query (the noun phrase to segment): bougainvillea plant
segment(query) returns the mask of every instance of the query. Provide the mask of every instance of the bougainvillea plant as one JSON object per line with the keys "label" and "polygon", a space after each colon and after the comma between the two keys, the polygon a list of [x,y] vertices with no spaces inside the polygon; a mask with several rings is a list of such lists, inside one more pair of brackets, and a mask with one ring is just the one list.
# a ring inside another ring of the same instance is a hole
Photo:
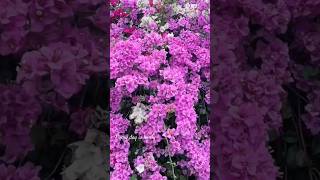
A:
{"label": "bougainvillea plant", "polygon": [[[319,39],[320,2],[315,0],[211,0],[96,0],[0,0],[0,179],[17,180],[62,179],[66,180],[135,179],[210,179],[210,165],[217,180],[274,180],[279,179],[302,180],[320,180],[320,143],[319,139],[320,123],[319,97],[320,92]],[[214,162],[210,164],[210,148],[214,157]],[[107,55],[108,43],[110,41],[110,56]],[[214,139],[209,136],[210,128],[214,134]]]}
{"label": "bougainvillea plant", "polygon": [[69,180],[84,179],[108,179],[106,150],[107,130],[106,116],[108,99],[107,84],[107,74],[106,36],[108,23],[106,18],[107,10],[106,2],[102,0],[86,0],[76,1],[54,0],[2,0],[0,4],[0,103],[0,179],[15,180],[61,179]]}
{"label": "bougainvillea plant", "polygon": [[284,0],[214,0],[212,16],[214,29],[213,38],[213,53],[212,78],[214,99],[211,128],[216,137],[212,141],[215,160],[212,165],[215,173],[215,179],[224,180],[237,180],[241,179],[262,180],[288,179],[293,180],[307,179],[314,180],[320,178],[319,149],[319,95],[319,11],[320,1]]}
{"label": "bougainvillea plant", "polygon": [[111,179],[115,180],[119,179],[186,179],[190,178],[203,179],[210,179],[210,151],[208,107],[210,100],[209,84],[210,80],[210,48],[209,1],[153,1],[139,0],[137,1],[111,1],[111,8],[110,73],[110,78],[112,82],[110,98],[111,107],[110,118],[110,155]]}

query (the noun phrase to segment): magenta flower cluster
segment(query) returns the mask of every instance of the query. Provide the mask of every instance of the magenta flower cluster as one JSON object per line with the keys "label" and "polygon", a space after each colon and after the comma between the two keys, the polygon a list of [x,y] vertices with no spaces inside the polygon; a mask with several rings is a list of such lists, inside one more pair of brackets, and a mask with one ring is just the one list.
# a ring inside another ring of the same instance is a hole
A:
{"label": "magenta flower cluster", "polygon": [[[145,1],[141,0],[129,1],[111,1],[111,17],[112,21],[111,28],[110,73],[111,79],[114,83],[110,95],[111,112],[110,125],[111,158],[110,165],[112,169],[111,179],[129,179],[134,176],[138,176],[143,179],[164,180],[170,177],[177,179],[181,176],[194,176],[198,179],[210,179],[210,161],[209,120],[202,117],[198,111],[200,109],[202,113],[207,114],[206,106],[209,104],[210,98],[209,86],[210,78],[210,54],[209,1],[190,1],[186,0],[174,2],[160,1]],[[137,147],[135,140],[142,140],[142,146]],[[203,106],[200,108],[195,108],[200,101]],[[159,161],[166,160],[167,167]],[[207,123],[199,124],[200,119],[205,121]],[[158,146],[165,141],[165,147]],[[177,169],[182,170],[178,176]],[[131,141],[132,135],[137,138]],[[182,155],[186,158],[177,158]]]}
{"label": "magenta flower cluster", "polygon": [[81,0],[77,1],[55,0],[4,0],[0,2],[1,7],[0,14],[0,58],[16,61],[18,65],[14,72],[12,78],[0,85],[1,92],[0,97],[0,143],[5,152],[1,154],[1,160],[9,165],[0,167],[0,179],[38,179],[39,169],[29,166],[17,168],[11,165],[23,162],[26,155],[34,149],[30,136],[32,127],[37,123],[41,124],[40,115],[50,108],[57,112],[68,113],[71,117],[70,130],[81,136],[85,134],[87,127],[87,116],[93,109],[84,109],[68,104],[69,100],[80,93],[89,79],[107,71],[106,39],[104,35],[108,32],[107,9],[106,2],[101,0]]}
{"label": "magenta flower cluster", "polygon": [[7,166],[3,164],[0,165],[0,178],[3,179],[9,179],[20,180],[24,180],[28,179],[29,180],[40,180],[40,177],[39,179],[38,174],[40,170],[40,168],[34,166],[30,163],[25,164],[25,165],[18,168],[14,167],[16,166],[9,165]]}
{"label": "magenta flower cluster", "polygon": [[2,107],[0,110],[0,121],[1,143],[6,145],[6,150],[4,155],[1,159],[9,163],[15,162],[17,160],[21,160],[29,151],[33,149],[29,136],[32,125],[37,121],[37,119],[41,112],[41,107],[39,103],[36,98],[28,94],[26,91],[15,85],[10,85],[6,86],[2,85],[0,87],[1,91],[0,100],[0,107]]}
{"label": "magenta flower cluster", "polygon": [[307,94],[307,104],[304,116],[307,127],[315,134],[319,132],[319,82],[316,78],[319,58],[319,26],[315,17],[320,14],[316,9],[320,7],[320,3],[315,1],[303,1],[281,0],[270,1],[258,0],[236,0],[232,1],[216,0],[213,15],[214,22],[213,61],[213,93],[214,97],[212,126],[215,137],[213,143],[215,160],[213,165],[217,179],[228,180],[248,179],[253,180],[264,180],[277,179],[281,174],[276,166],[267,145],[269,130],[281,131],[283,121],[282,108],[285,104],[288,94],[284,87],[288,86],[296,88]]}

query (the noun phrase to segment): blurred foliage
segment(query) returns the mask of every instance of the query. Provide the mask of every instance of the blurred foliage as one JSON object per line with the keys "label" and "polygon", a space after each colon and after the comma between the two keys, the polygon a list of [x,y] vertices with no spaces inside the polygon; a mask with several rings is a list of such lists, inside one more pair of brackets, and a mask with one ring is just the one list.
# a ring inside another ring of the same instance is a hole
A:
{"label": "blurred foliage", "polygon": [[[281,177],[277,178],[280,180],[320,180],[320,135],[313,136],[307,129],[301,119],[301,115],[304,111],[304,108],[306,104],[306,95],[291,84],[284,87],[288,94],[288,98],[283,104],[282,112],[283,120],[283,129],[278,132],[274,130],[269,132],[269,144],[272,149],[272,154],[278,167],[280,167]],[[306,68],[305,77],[310,78],[318,74],[311,68]]]}
{"label": "blurred foliage", "polygon": [[40,178],[46,180],[102,180],[109,179],[109,134],[109,115],[107,110],[109,97],[107,76],[103,75],[98,75],[90,78],[83,90],[69,100],[69,105],[78,108],[90,108],[95,109],[92,114],[94,117],[89,126],[85,137],[81,137],[69,130],[70,118],[70,114],[56,110],[50,106],[46,106],[37,124],[32,128],[30,136],[35,147],[34,151],[29,153],[22,163],[30,161],[42,167],[40,174]]}

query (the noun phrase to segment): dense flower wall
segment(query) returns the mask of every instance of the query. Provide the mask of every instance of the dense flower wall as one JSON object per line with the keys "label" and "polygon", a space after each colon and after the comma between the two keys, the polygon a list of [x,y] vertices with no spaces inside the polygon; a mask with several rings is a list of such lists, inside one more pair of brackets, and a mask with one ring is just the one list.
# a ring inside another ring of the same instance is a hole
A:
{"label": "dense flower wall", "polygon": [[[318,104],[319,94],[319,80],[318,76],[319,70],[319,11],[315,10],[320,7],[319,1],[263,0],[214,0],[212,16],[214,29],[213,38],[213,91],[214,97],[212,126],[215,137],[213,145],[215,159],[214,168],[216,179],[227,180],[249,179],[254,180],[266,180],[284,178],[284,169],[279,169],[274,160],[268,143],[270,139],[269,133],[274,132],[284,136],[283,121],[283,110],[286,106],[290,89],[302,97],[306,104],[301,111],[301,116],[306,126],[306,130],[311,131],[315,136],[319,131],[319,108]],[[290,166],[290,159],[286,156],[280,160],[281,165]],[[300,158],[301,154],[293,154],[296,158]],[[287,154],[285,150],[281,156]],[[301,97],[295,96],[295,100]],[[302,154],[308,153],[302,150]]]}
{"label": "dense flower wall", "polygon": [[[307,169],[301,177],[310,179],[320,174],[318,159],[313,157],[319,156],[320,111],[319,107],[320,81],[319,59],[320,45],[319,30],[320,2],[313,0],[203,0],[81,0],[74,1],[62,0],[1,0],[0,6],[0,179],[36,180],[41,179],[90,179],[209,179],[211,165],[215,175],[214,179],[223,180],[247,179],[252,180],[289,179],[289,172]],[[278,135],[287,148],[275,159],[277,148],[269,146],[272,139],[271,133]],[[110,117],[110,135],[107,131],[106,117]],[[110,41],[110,58],[106,53],[106,44]],[[213,149],[214,162],[210,164],[210,149]],[[111,85],[109,98],[107,94],[108,79]],[[302,179],[293,172],[291,179]],[[107,147],[110,136],[110,159]],[[109,160],[111,178],[107,175]],[[293,128],[288,128],[288,121],[292,121]],[[210,128],[215,136],[210,139]],[[209,48],[213,46],[212,57]],[[110,99],[109,110],[107,104]]]}
{"label": "dense flower wall", "polygon": [[209,1],[194,1],[190,0],[174,1],[167,0],[163,1],[154,1],[138,0],[136,1],[111,1],[111,25],[110,74],[112,83],[110,99],[111,106],[110,123],[110,151],[111,180],[136,178],[149,179],[184,179],[192,176],[198,179],[210,179],[210,150],[208,108],[210,101],[209,85],[210,81],[210,49]]}
{"label": "dense flower wall", "polygon": [[[106,2],[101,0],[83,0],[79,1],[51,0],[1,0],[0,5],[0,62],[1,66],[0,81],[0,158],[0,179],[10,179],[29,180],[57,178],[62,170],[62,164],[58,162],[58,157],[65,158],[59,151],[72,142],[83,139],[89,127],[93,128],[91,116],[96,112],[96,106],[101,105],[96,103],[89,103],[88,98],[84,96],[91,92],[98,93],[101,99],[106,90],[101,91],[101,85],[95,87],[96,91],[92,91],[88,86],[92,81],[106,81],[107,59],[105,51],[107,41],[104,35],[108,32],[106,15],[107,11]],[[78,178],[79,174],[84,175],[88,169],[84,169],[81,173],[78,168],[78,175],[73,173],[73,178]],[[68,179],[70,175],[72,170],[66,170]],[[65,169],[71,164],[64,164]],[[102,104],[107,104],[105,99]]]}

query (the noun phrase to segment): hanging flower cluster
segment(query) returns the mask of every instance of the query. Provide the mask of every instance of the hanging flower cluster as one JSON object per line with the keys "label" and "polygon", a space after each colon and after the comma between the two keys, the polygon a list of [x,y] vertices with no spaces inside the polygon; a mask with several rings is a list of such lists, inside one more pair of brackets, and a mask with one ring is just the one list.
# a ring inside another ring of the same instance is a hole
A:
{"label": "hanging flower cluster", "polygon": [[111,28],[110,73],[112,84],[110,96],[111,112],[110,116],[111,142],[111,179],[128,179],[139,176],[143,179],[177,179],[194,176],[198,179],[210,179],[210,154],[208,106],[210,99],[209,95],[210,69],[210,46],[209,1],[170,1],[166,0],[152,1],[139,0],[129,1],[111,1]]}
{"label": "hanging flower cluster", "polygon": [[[1,151],[0,155],[1,161],[9,166],[0,166],[1,179],[41,179],[38,177],[39,167],[23,166],[24,162],[30,160],[28,156],[35,148],[33,127],[37,125],[43,128],[54,127],[58,124],[56,121],[44,122],[47,118],[55,119],[54,113],[67,115],[66,125],[71,118],[71,123],[65,129],[75,133],[77,138],[82,137],[86,132],[89,124],[87,116],[94,111],[95,105],[83,108],[84,100],[78,97],[86,94],[84,88],[90,79],[96,78],[107,72],[106,40],[107,24],[107,9],[106,2],[101,0],[84,0],[78,1],[56,0],[4,0],[0,2],[1,7],[0,14],[0,62],[1,66],[0,81],[0,141]],[[42,176],[46,176],[45,171],[41,172]],[[19,168],[14,166],[19,164]]]}
{"label": "hanging flower cluster", "polygon": [[283,118],[281,113],[287,99],[288,93],[287,87],[306,94],[307,103],[304,114],[305,122],[308,128],[315,134],[319,132],[319,80],[318,75],[319,69],[319,27],[316,16],[320,13],[314,9],[319,8],[320,3],[313,1],[302,1],[280,0],[269,1],[259,0],[236,0],[232,1],[214,0],[215,8],[213,13],[214,25],[213,76],[213,91],[214,97],[212,126],[215,137],[213,143],[215,160],[214,165],[215,174],[217,179],[226,180],[248,179],[255,180],[265,180],[276,179],[281,175],[275,164],[268,147],[268,131],[274,130],[281,133]]}

